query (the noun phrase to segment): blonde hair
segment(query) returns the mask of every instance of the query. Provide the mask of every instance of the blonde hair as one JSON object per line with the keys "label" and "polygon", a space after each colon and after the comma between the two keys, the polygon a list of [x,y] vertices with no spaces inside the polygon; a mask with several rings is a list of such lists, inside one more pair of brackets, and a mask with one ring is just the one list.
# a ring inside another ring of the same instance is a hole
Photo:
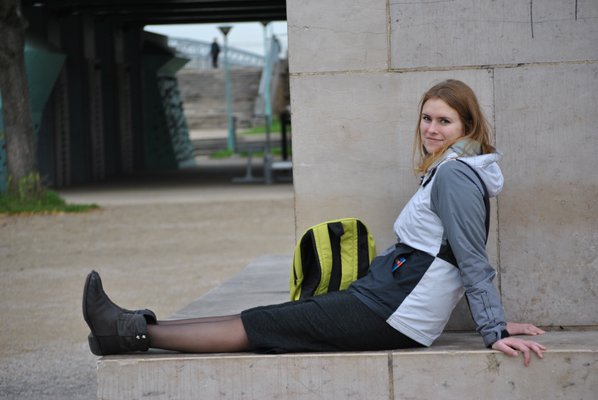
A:
{"label": "blonde hair", "polygon": [[[442,156],[446,149],[452,145],[457,141],[467,138],[478,142],[481,146],[482,155],[496,151],[492,145],[492,133],[489,125],[481,110],[476,96],[472,89],[461,81],[449,79],[439,83],[428,90],[422,97],[419,104],[419,116],[415,132],[415,136],[413,153],[414,163],[416,172],[421,173],[425,172],[438,158]],[[420,124],[424,104],[431,99],[440,99],[457,112],[464,128],[464,136],[448,144],[440,151],[433,154],[427,153],[423,145],[420,129]]]}

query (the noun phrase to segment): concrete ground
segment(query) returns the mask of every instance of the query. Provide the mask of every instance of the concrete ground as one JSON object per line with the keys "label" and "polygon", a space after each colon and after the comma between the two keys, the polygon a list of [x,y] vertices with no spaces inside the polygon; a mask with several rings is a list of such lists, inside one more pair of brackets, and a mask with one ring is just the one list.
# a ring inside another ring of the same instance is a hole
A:
{"label": "concrete ground", "polygon": [[295,239],[294,234],[293,188],[290,183],[262,184],[231,184],[231,178],[245,175],[244,159],[214,163],[201,160],[198,170],[137,176],[129,179],[64,190],[61,195],[70,202],[94,202],[102,206],[101,210],[83,214],[20,216],[0,216],[0,399],[96,399],[96,357],[89,352],[86,339],[88,331],[81,314],[81,295],[85,276],[92,268],[100,272],[106,289],[114,301],[128,308],[150,307],[161,317],[168,317],[241,270],[254,259],[266,254],[292,254]]}

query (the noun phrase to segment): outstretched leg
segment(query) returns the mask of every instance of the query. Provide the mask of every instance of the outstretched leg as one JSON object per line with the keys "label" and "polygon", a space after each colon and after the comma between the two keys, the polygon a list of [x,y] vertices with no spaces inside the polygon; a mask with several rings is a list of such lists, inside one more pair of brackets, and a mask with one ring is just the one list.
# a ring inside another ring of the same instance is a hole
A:
{"label": "outstretched leg", "polygon": [[156,323],[155,315],[149,310],[139,310],[135,311],[124,309],[112,302],[103,290],[101,280],[97,272],[93,271],[88,275],[85,285],[83,296],[83,315],[91,331],[89,342],[92,352],[97,355],[119,354],[134,351],[144,351],[151,347],[184,352],[232,352],[249,350],[249,344],[243,324],[239,315],[172,321],[164,321]]}
{"label": "outstretched leg", "polygon": [[241,317],[238,313],[235,315],[219,316],[203,317],[189,318],[183,319],[163,320],[157,321],[157,324],[162,325],[176,325],[189,324],[200,323],[217,322],[231,320]]}
{"label": "outstretched leg", "polygon": [[148,330],[150,341],[150,347],[168,350],[193,353],[236,352],[250,350],[249,342],[241,319],[239,315],[227,317],[172,321],[165,324],[161,322],[156,325],[148,325]]}

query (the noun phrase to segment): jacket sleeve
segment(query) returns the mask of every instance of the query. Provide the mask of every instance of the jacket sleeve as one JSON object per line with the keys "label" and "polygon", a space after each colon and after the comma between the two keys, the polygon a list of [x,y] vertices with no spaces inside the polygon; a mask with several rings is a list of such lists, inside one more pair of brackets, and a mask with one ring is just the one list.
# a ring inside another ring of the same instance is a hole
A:
{"label": "jacket sleeve", "polygon": [[442,222],[445,236],[457,261],[469,306],[477,330],[481,335],[486,346],[490,347],[495,341],[508,336],[503,309],[498,292],[492,282],[496,274],[495,270],[489,263],[485,247],[485,209],[482,184],[475,174],[466,166],[459,162],[449,161],[439,167],[431,191],[431,206]]}

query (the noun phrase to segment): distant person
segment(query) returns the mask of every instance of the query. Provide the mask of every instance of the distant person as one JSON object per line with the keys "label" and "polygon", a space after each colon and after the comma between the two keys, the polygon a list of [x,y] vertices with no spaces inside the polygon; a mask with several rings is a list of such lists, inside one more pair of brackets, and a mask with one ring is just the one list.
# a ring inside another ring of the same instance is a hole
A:
{"label": "distant person", "polygon": [[213,42],[212,42],[210,50],[210,54],[212,59],[212,67],[215,69],[219,68],[218,67],[218,59],[220,51],[220,47],[218,43],[216,38],[214,38]]}
{"label": "distant person", "polygon": [[[114,304],[104,292],[100,277],[95,271],[88,276],[84,288],[83,315],[91,330],[89,345],[95,355],[118,354],[155,348],[194,353],[251,351],[261,353],[389,350],[430,346],[441,333],[459,299],[465,294],[472,315],[485,346],[512,356],[523,354],[524,364],[528,365],[533,353],[542,359],[546,346],[514,335],[538,335],[545,332],[531,324],[507,322],[499,294],[492,282],[495,274],[486,254],[486,210],[484,198],[496,196],[502,188],[503,177],[497,162],[501,157],[491,144],[491,132],[473,91],[461,81],[449,80],[438,84],[425,93],[420,103],[414,150],[419,157],[416,168],[422,175],[421,186],[399,215],[393,226],[398,239],[395,245],[373,260],[368,274],[353,283],[346,291],[329,293],[297,301],[245,310],[239,315],[159,321],[151,310],[126,310]],[[144,288],[138,282],[131,282],[127,290],[165,290]]]}

